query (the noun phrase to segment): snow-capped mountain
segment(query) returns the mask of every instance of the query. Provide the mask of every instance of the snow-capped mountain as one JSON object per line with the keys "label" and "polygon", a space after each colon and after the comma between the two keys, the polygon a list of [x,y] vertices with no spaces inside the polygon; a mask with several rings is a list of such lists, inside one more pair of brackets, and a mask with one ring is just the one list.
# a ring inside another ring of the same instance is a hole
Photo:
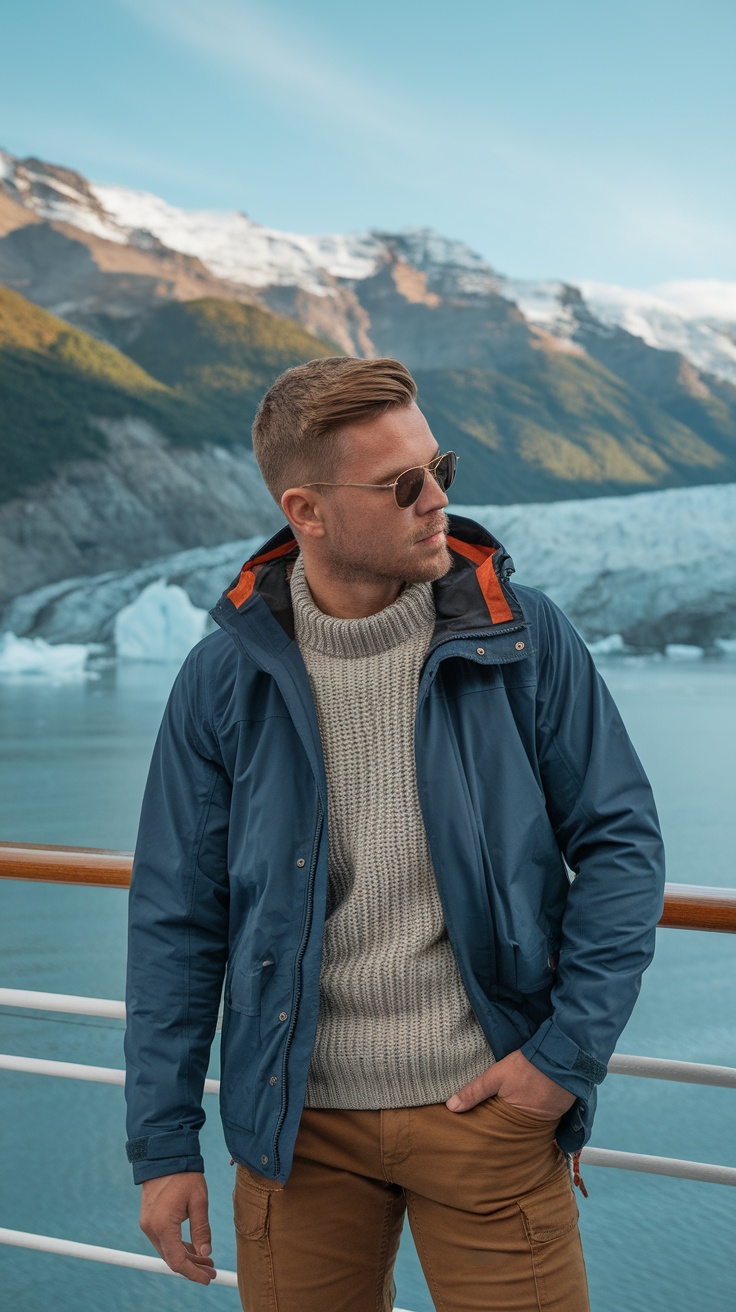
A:
{"label": "snow-capped mountain", "polygon": [[[173,251],[201,263],[204,271],[228,284],[229,294],[259,293],[271,307],[296,317],[311,331],[322,331],[348,349],[367,352],[377,345],[366,321],[360,288],[390,266],[394,283],[405,302],[435,307],[439,298],[497,298],[517,308],[533,332],[541,332],[560,349],[595,354],[593,339],[624,333],[651,349],[679,353],[699,370],[736,385],[736,282],[676,282],[645,291],[586,281],[574,286],[555,280],[522,280],[500,275],[478,254],[462,243],[420,227],[393,233],[371,230],[350,234],[315,235],[283,232],[261,225],[238,211],[183,210],[154,195],[118,186],[91,183],[73,170],[0,152],[0,190],[38,219],[67,224],[95,238],[143,251]],[[319,309],[312,298],[334,304],[335,315]],[[357,290],[359,304],[350,301],[350,293]]]}
{"label": "snow-capped mountain", "polygon": [[595,328],[601,336],[613,329],[621,329],[654,349],[679,352],[699,369],[736,385],[736,282],[699,282],[666,284],[652,291],[630,289],[583,279],[576,287],[557,281],[500,279],[497,290],[517,304],[529,322],[572,344],[581,337],[581,330]]}
{"label": "snow-capped mountain", "polygon": [[20,161],[0,150],[0,178],[9,194],[41,219],[71,224],[96,237],[145,249],[154,241],[174,251],[197,257],[219,278],[253,287],[296,286],[317,295],[326,295],[333,279],[361,280],[376,273],[390,248],[422,272],[451,268],[456,272],[458,288],[470,293],[493,290],[494,274],[482,258],[461,242],[449,240],[426,228],[409,229],[394,235],[373,231],[351,234],[309,235],[282,232],[256,223],[241,211],[185,210],[172,206],[158,196],[118,186],[91,184],[75,172],[34,160]]}

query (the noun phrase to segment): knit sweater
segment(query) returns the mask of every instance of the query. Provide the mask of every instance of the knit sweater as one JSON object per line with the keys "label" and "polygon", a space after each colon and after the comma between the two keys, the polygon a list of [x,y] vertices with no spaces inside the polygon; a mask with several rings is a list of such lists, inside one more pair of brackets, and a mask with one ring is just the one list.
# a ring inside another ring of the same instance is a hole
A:
{"label": "knit sweater", "polygon": [[329,840],[328,887],[318,1026],[307,1086],[307,1107],[375,1109],[439,1103],[490,1066],[494,1058],[467,997],[448,937],[419,803],[414,756],[414,724],[419,676],[434,627],[435,614],[431,583],[407,585],[394,603],[368,618],[348,620],[327,616],[314,604],[299,556],[290,579],[296,637],[309,677],[317,712],[327,776]]}

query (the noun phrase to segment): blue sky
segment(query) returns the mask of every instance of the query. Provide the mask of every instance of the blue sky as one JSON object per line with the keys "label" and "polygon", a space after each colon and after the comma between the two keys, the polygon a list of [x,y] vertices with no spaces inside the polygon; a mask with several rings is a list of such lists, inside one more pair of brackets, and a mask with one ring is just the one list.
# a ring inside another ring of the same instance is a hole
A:
{"label": "blue sky", "polygon": [[306,233],[426,225],[471,244],[500,271],[516,276],[592,278],[641,288],[680,278],[736,278],[736,172],[734,168],[736,8],[732,0],[507,0],[454,0],[450,3],[378,0],[362,7],[332,0],[69,0],[9,0],[0,24],[0,145],[19,155],[33,154],[77,168],[93,179],[153,191],[180,206],[242,209],[260,223]]}

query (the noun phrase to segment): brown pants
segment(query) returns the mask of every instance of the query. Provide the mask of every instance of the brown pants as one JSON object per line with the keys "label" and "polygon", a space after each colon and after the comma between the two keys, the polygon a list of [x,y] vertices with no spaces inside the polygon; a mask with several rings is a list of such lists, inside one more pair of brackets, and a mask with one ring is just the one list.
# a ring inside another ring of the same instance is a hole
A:
{"label": "brown pants", "polygon": [[554,1141],[555,1122],[515,1108],[495,1097],[464,1113],[451,1113],[443,1104],[383,1111],[304,1110],[291,1173],[284,1188],[238,1165],[234,1197],[239,1289],[244,1312],[391,1312],[392,1274],[406,1208],[420,1261],[436,1308],[444,1312],[589,1312],[587,1284],[567,1161]]}

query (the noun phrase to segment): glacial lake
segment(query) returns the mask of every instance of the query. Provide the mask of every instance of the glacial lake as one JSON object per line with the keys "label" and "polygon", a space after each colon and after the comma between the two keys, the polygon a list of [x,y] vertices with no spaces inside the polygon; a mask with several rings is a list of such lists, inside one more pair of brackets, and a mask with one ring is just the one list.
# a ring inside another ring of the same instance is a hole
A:
{"label": "glacial lake", "polygon": [[[85,682],[55,685],[30,679],[0,682],[0,840],[131,849],[151,747],[174,670],[161,666],[121,665]],[[670,881],[736,887],[736,662],[628,660],[600,662],[655,789],[668,851]],[[0,1071],[3,1186],[0,1198],[0,1225],[122,1249],[150,1252],[137,1224],[138,1196],[124,1154],[123,1090],[108,1086]],[[583,1172],[590,1197],[578,1199],[594,1312],[733,1312],[736,1283],[736,1189],[587,1166]],[[1,985],[118,998],[124,994],[125,892],[5,881],[0,886]],[[619,1051],[736,1066],[734,1015],[736,939],[726,935],[663,930],[634,1015],[618,1045]],[[736,1165],[735,1092],[611,1075],[602,1088],[592,1142],[599,1146]],[[0,1246],[2,1302],[13,1312],[139,1312],[240,1307],[235,1289],[203,1290],[178,1280]],[[1,1051],[118,1067],[122,1066],[122,1024],[85,1018],[47,1017],[1,1010]],[[230,1200],[233,1176],[213,1100],[204,1136],[217,1263],[235,1267]],[[433,1312],[407,1226],[397,1265],[397,1308]]]}

